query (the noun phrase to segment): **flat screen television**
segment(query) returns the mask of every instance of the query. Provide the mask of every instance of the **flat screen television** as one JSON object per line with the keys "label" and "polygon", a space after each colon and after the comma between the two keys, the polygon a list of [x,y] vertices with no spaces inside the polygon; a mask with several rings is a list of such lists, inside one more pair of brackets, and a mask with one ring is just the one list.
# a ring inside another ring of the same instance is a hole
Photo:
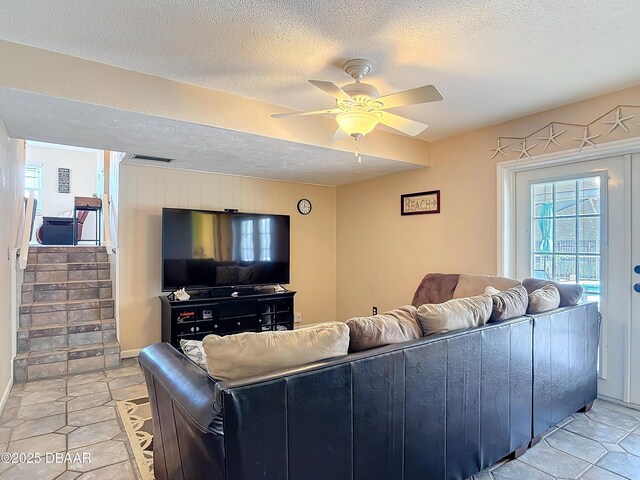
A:
{"label": "flat screen television", "polygon": [[184,287],[188,290],[201,290],[222,287],[255,286],[290,282],[290,216],[284,215],[258,214],[170,208],[164,208],[162,214],[162,291],[172,291]]}

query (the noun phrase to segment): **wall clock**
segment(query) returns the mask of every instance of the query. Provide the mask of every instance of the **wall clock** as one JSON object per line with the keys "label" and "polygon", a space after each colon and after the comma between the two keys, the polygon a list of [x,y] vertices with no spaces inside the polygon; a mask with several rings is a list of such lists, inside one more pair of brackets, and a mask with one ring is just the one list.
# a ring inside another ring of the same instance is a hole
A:
{"label": "wall clock", "polygon": [[312,205],[310,200],[306,199],[300,199],[297,204],[297,208],[300,214],[304,215],[308,215],[310,213],[312,209]]}

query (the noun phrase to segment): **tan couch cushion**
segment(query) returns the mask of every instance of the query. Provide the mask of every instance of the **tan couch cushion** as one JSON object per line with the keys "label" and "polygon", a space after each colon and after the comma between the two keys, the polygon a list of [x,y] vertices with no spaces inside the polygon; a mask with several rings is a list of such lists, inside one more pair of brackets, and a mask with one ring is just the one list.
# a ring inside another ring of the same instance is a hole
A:
{"label": "tan couch cushion", "polygon": [[491,295],[485,294],[477,296],[450,300],[444,303],[438,304],[426,304],[419,307],[417,311],[418,321],[422,329],[424,336],[483,325],[489,320],[492,310],[492,299]]}
{"label": "tan couch cushion", "polygon": [[464,298],[483,294],[488,286],[491,286],[501,291],[504,291],[522,283],[517,280],[505,277],[493,276],[477,274],[460,274],[456,288],[454,292],[453,298]]}
{"label": "tan couch cushion", "polygon": [[422,337],[422,332],[417,322],[417,309],[411,305],[407,305],[382,314],[368,317],[356,317],[349,319],[346,323],[350,331],[350,341],[349,350],[355,352],[385,345],[413,340]]}
{"label": "tan couch cushion", "polygon": [[493,287],[487,287],[484,293],[491,294],[493,306],[490,321],[497,322],[519,317],[526,314],[529,300],[527,291],[521,284],[501,292]]}
{"label": "tan couch cushion", "polygon": [[411,304],[416,307],[425,304],[429,304],[442,303],[452,299],[460,274],[455,274],[430,273],[425,276],[416,290]]}
{"label": "tan couch cushion", "polygon": [[347,354],[349,342],[349,329],[345,323],[333,322],[298,330],[255,333],[249,332],[225,336],[209,335],[203,339],[203,345],[206,355],[207,370],[212,377],[218,380],[237,380],[299,366],[320,360]]}
{"label": "tan couch cushion", "polygon": [[550,283],[536,290],[529,294],[529,304],[527,312],[532,314],[544,312],[558,308],[560,304],[560,295],[558,289],[552,284]]}

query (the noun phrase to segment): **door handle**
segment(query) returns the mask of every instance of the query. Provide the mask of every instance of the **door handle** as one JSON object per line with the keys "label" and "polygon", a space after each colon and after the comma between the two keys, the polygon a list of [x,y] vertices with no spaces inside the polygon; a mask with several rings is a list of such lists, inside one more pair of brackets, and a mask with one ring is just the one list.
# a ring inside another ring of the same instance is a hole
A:
{"label": "door handle", "polygon": [[633,289],[634,287],[635,292],[640,293],[640,283],[635,283]]}
{"label": "door handle", "polygon": [[637,274],[640,274],[640,265],[636,265],[634,268],[634,272]]}

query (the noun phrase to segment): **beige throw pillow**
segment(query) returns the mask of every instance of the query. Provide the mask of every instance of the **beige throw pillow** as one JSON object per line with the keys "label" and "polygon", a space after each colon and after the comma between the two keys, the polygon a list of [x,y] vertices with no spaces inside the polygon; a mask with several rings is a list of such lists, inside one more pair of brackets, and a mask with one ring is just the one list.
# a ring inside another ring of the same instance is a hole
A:
{"label": "beige throw pillow", "polygon": [[489,286],[496,288],[501,291],[503,291],[513,287],[522,283],[517,280],[505,277],[494,276],[478,274],[461,274],[454,292],[453,298],[462,298],[480,295],[484,293],[486,288]]}
{"label": "beige throw pillow", "polygon": [[526,314],[529,300],[527,291],[522,285],[518,285],[502,292],[490,286],[486,288],[485,293],[490,294],[492,298],[493,307],[490,322],[497,322],[519,317]]}
{"label": "beige throw pillow", "polygon": [[300,366],[316,361],[347,354],[349,342],[349,329],[345,323],[333,322],[298,330],[280,331],[258,333],[248,332],[225,336],[209,335],[203,339],[203,345],[206,355],[207,370],[211,376],[217,380],[235,380],[269,373],[284,369]]}
{"label": "beige throw pillow", "polygon": [[558,308],[560,304],[560,295],[558,289],[552,284],[548,284],[538,289],[529,294],[529,304],[527,312],[532,314],[544,312]]}
{"label": "beige throw pillow", "polygon": [[419,307],[417,311],[418,320],[423,332],[424,336],[483,325],[489,320],[492,310],[492,299],[491,295],[485,294],[477,296],[450,300],[444,303],[438,304],[426,304]]}
{"label": "beige throw pillow", "polygon": [[411,305],[407,305],[382,314],[369,317],[355,317],[345,321],[350,331],[350,341],[349,350],[354,352],[390,344],[399,343],[416,339],[422,337],[422,332],[417,322],[417,308]]}

